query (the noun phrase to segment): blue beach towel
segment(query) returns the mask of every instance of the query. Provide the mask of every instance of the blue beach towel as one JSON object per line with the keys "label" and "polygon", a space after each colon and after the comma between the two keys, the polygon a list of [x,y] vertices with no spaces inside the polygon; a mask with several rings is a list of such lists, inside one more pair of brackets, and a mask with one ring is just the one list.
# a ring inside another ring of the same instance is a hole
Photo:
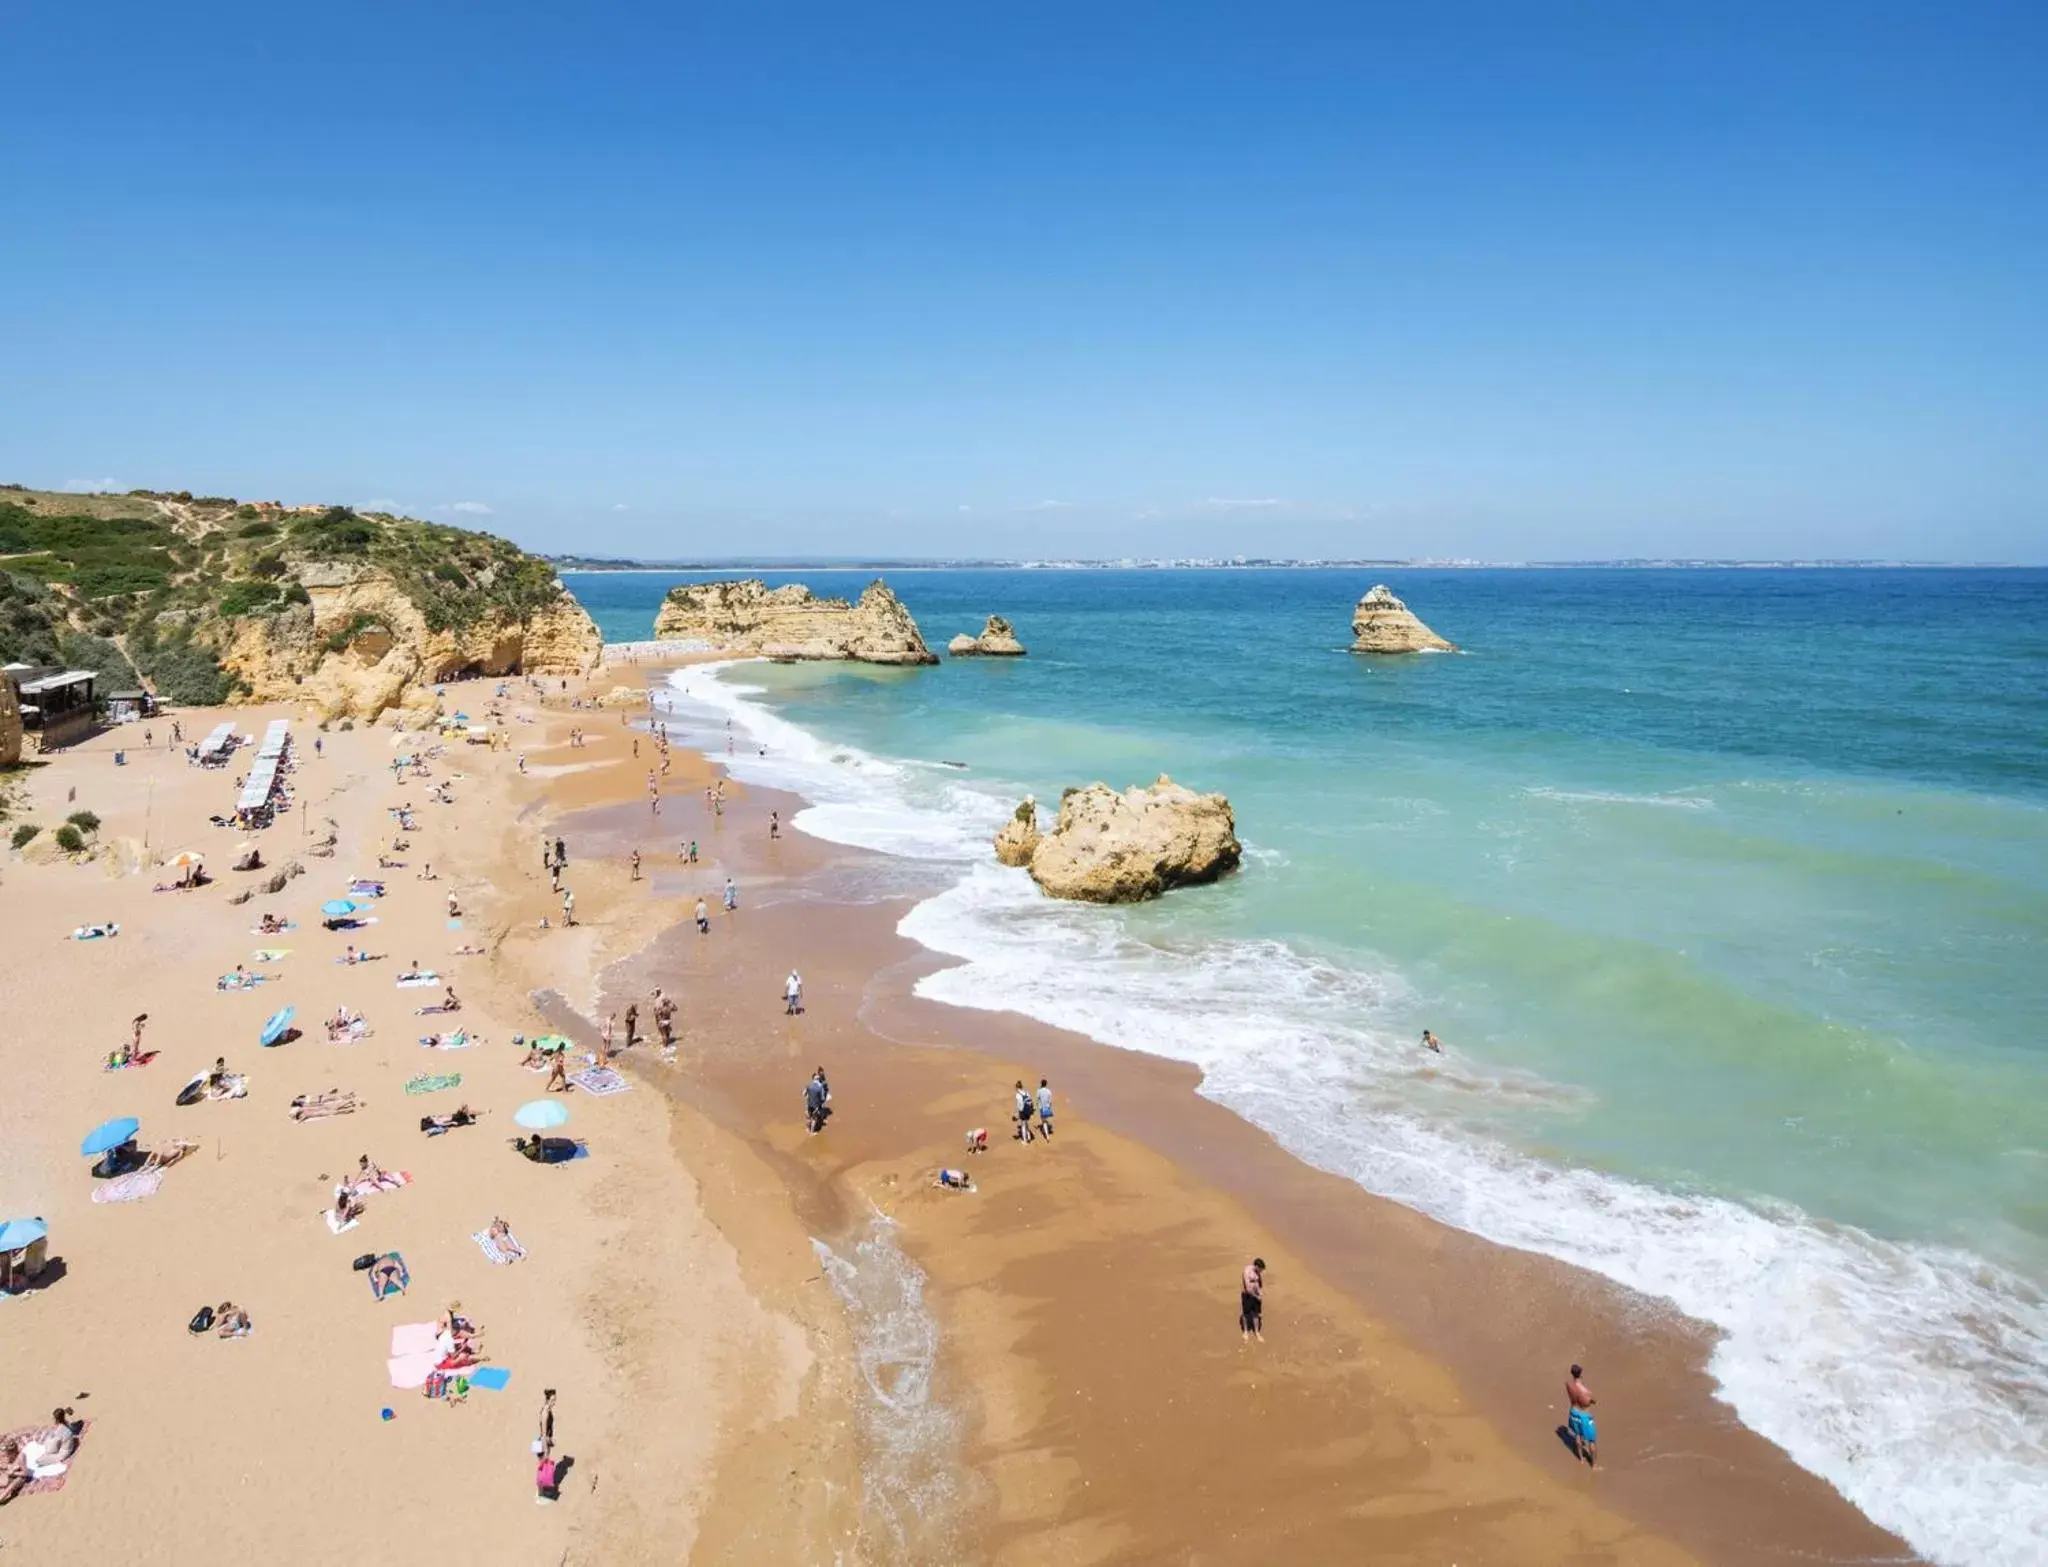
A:
{"label": "blue beach towel", "polygon": [[505,1389],[511,1378],[511,1371],[503,1366],[479,1366],[467,1372],[467,1377],[472,1387],[496,1391]]}

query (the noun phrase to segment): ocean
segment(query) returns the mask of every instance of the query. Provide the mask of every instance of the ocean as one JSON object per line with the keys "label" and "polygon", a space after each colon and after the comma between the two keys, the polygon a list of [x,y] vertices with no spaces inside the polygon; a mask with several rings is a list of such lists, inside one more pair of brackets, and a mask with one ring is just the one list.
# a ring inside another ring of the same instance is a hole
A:
{"label": "ocean", "polygon": [[[678,691],[755,739],[737,774],[804,795],[801,830],[919,862],[944,889],[909,911],[903,933],[960,961],[920,987],[953,1005],[1004,1009],[1203,1068],[1204,1093],[1268,1130],[1301,1158],[1489,1240],[1566,1259],[1672,1303],[1724,1332],[1709,1369],[1738,1416],[1937,1562],[2032,1565],[2048,1552],[2048,571],[1848,570],[1390,570],[1385,580],[1461,653],[1378,661],[1345,654],[1351,606],[1376,577],[1353,571],[928,571],[890,577],[934,648],[995,612],[1014,621],[1030,657],[907,670],[753,663],[676,674]],[[1248,855],[1240,876],[1137,908],[1056,904],[989,857],[988,838],[1027,790],[1049,806],[1073,783],[1146,783],[1159,773],[1231,798]],[[574,573],[566,579],[612,641],[646,637],[670,575]],[[816,571],[770,578],[853,595],[864,576]]]}

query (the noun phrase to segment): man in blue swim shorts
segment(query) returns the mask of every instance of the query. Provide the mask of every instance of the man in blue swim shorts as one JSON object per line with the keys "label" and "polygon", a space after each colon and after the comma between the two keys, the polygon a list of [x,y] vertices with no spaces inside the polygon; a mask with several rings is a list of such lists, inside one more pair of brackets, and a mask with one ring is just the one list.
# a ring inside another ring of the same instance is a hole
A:
{"label": "man in blue swim shorts", "polygon": [[1590,1465],[1597,1466],[1597,1428],[1591,1409],[1596,1400],[1582,1381],[1582,1367],[1576,1363],[1571,1366],[1566,1391],[1570,1407],[1567,1425],[1575,1453]]}

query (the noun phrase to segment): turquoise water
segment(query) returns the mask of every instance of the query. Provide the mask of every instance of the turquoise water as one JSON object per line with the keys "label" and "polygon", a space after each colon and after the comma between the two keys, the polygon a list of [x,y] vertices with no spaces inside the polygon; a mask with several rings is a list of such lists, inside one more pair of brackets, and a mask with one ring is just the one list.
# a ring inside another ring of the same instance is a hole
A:
{"label": "turquoise water", "polygon": [[[2048,634],[2048,572],[1400,572],[1390,583],[1464,654],[1384,661],[1342,653],[1361,575],[1305,572],[910,572],[892,582],[935,646],[994,611],[1014,620],[1031,657],[906,671],[762,664],[685,680],[692,699],[741,716],[770,752],[743,767],[808,795],[807,831],[957,867],[957,882],[906,919],[906,932],[965,961],[926,987],[962,1004],[1013,1007],[1120,1045],[1197,1061],[1214,1095],[1314,1162],[1492,1239],[1576,1259],[1719,1324],[1728,1334],[1713,1368],[1740,1415],[1939,1560],[1989,1562],[2048,1559]],[[1052,905],[986,859],[987,835],[1025,789],[1052,801],[1068,783],[1142,783],[1158,772],[1231,797],[1250,856],[1233,881],[1130,911]],[[669,577],[572,577],[611,640],[644,636]],[[819,591],[858,591],[860,580],[805,573]],[[1441,1060],[1415,1046],[1425,1026],[1450,1046]]]}

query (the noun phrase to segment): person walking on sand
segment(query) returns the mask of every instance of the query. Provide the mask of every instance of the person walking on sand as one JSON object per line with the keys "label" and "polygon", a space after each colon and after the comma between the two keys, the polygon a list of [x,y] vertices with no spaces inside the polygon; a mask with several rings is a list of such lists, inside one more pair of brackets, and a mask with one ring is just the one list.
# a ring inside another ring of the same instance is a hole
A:
{"label": "person walking on sand", "polygon": [[830,1088],[822,1065],[807,1083],[804,1093],[807,1127],[810,1135],[816,1135],[822,1131],[829,1114]]}
{"label": "person walking on sand", "polygon": [[708,934],[709,926],[708,909],[705,900],[700,895],[695,907],[695,920],[701,936]]}
{"label": "person walking on sand", "polygon": [[1015,1098],[1014,1115],[1016,1140],[1029,1144],[1035,1140],[1031,1124],[1035,1109],[1033,1096],[1018,1079],[1015,1085]]}
{"label": "person walking on sand", "polygon": [[630,879],[636,882],[641,879],[641,855],[637,847],[630,852]]}
{"label": "person walking on sand", "polygon": [[608,1066],[611,1057],[615,1025],[615,1014],[608,1013],[604,1018],[601,1025],[596,1064],[600,1067]]}
{"label": "person walking on sand", "polygon": [[625,1043],[629,1048],[637,1042],[638,1012],[637,1003],[629,1003],[624,1013]]}
{"label": "person walking on sand", "polygon": [[1046,1079],[1042,1078],[1036,1094],[1037,1116],[1041,1135],[1049,1142],[1053,1134],[1054,1104],[1052,1092]]}
{"label": "person walking on sand", "polygon": [[554,842],[554,851],[555,863],[558,868],[565,869],[567,862],[565,840],[558,836]]}
{"label": "person walking on sand", "polygon": [[803,1012],[802,995],[802,982],[798,972],[792,968],[785,985],[786,1015],[797,1015]]}
{"label": "person walking on sand", "polygon": [[728,876],[725,883],[723,898],[723,908],[728,914],[736,911],[738,899],[736,883],[732,877]]}
{"label": "person walking on sand", "polygon": [[771,814],[768,835],[771,841],[778,840],[780,831],[779,820],[779,813],[775,810],[771,810]]}
{"label": "person walking on sand", "polygon": [[562,900],[563,918],[565,927],[573,927],[576,923],[574,912],[575,900],[573,890],[565,889],[562,894]]}
{"label": "person walking on sand", "polygon": [[549,1505],[559,1499],[560,1468],[554,1456],[554,1411],[555,1389],[546,1389],[540,1415],[538,1433],[532,1444],[532,1451],[536,1459],[536,1505]]}
{"label": "person walking on sand", "polygon": [[1583,1369],[1578,1363],[1570,1367],[1566,1390],[1569,1407],[1568,1411],[1567,1430],[1576,1456],[1583,1458],[1591,1466],[1597,1467],[1597,1429],[1592,1407],[1597,1401],[1583,1382]]}
{"label": "person walking on sand", "polygon": [[1424,1029],[1421,1036],[1421,1042],[1424,1047],[1434,1052],[1441,1054],[1443,1050],[1441,1042],[1429,1029]]}
{"label": "person walking on sand", "polygon": [[674,1001],[658,987],[654,993],[654,1019],[665,1049],[672,1049],[674,1045],[673,1023]]}
{"label": "person walking on sand", "polygon": [[1256,1339],[1262,1343],[1263,1277],[1266,1265],[1263,1259],[1255,1257],[1244,1269],[1241,1282],[1240,1323],[1241,1334],[1246,1342]]}

